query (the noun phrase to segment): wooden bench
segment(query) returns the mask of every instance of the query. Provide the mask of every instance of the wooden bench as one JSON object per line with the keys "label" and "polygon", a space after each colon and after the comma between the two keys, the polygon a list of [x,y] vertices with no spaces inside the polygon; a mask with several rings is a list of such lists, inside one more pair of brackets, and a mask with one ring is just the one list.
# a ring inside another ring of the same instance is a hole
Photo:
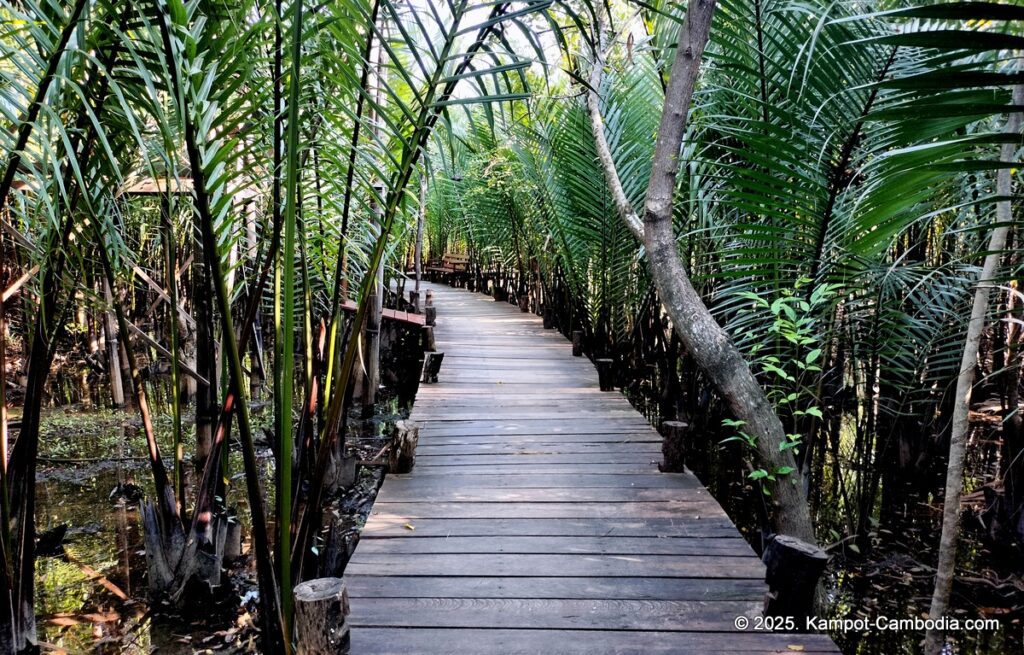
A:
{"label": "wooden bench", "polygon": [[445,253],[440,262],[434,261],[429,263],[424,269],[432,281],[446,281],[452,286],[459,286],[468,277],[470,261],[470,256],[463,254]]}

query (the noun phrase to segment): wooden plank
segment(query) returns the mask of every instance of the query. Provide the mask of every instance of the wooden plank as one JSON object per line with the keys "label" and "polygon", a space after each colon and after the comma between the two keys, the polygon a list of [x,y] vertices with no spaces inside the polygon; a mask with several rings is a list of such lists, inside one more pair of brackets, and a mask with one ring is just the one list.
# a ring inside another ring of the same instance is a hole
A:
{"label": "wooden plank", "polygon": [[[553,435],[547,434],[525,435],[516,435],[515,442],[519,444],[544,443],[551,443],[553,439],[562,444],[569,443],[616,443],[620,444],[639,443],[661,443],[662,439],[657,433],[649,432],[642,434],[565,434]],[[418,448],[450,445],[495,444],[506,444],[510,441],[506,436],[496,435],[441,436],[429,435],[429,443],[423,442]]]}
{"label": "wooden plank", "polygon": [[528,629],[453,629],[426,627],[395,629],[365,627],[357,624],[351,631],[352,652],[361,654],[444,655],[460,654],[487,655],[533,655],[556,652],[560,655],[594,655],[602,653],[614,653],[620,655],[791,655],[795,652],[814,653],[840,653],[826,635],[769,633],[709,632],[699,633],[671,631],[550,630]]}
{"label": "wooden plank", "polygon": [[636,442],[625,444],[621,442],[600,442],[596,443],[575,441],[559,443],[498,443],[470,444],[442,446],[428,444],[420,447],[417,452],[423,455],[446,456],[456,456],[494,454],[528,455],[581,454],[637,452],[656,455],[662,451],[658,442]]}
{"label": "wooden plank", "polygon": [[[680,490],[704,489],[693,475],[681,473],[624,474],[593,474],[543,475],[523,473],[514,470],[506,473],[463,475],[453,479],[457,484],[476,487],[487,486],[494,489],[513,488],[517,489],[532,488],[567,488],[574,489],[600,487],[619,487],[653,489],[660,488]],[[427,492],[449,488],[453,482],[436,476],[402,475],[387,475],[382,492],[386,496],[393,489],[407,483],[422,491]]]}
{"label": "wooden plank", "polygon": [[583,453],[579,454],[556,454],[552,455],[540,454],[491,454],[448,456],[425,455],[417,457],[417,466],[443,466],[448,467],[464,465],[472,465],[517,466],[522,463],[556,464],[561,463],[583,464],[588,463],[623,464],[652,463],[658,459],[651,453],[600,453],[590,454]]}
{"label": "wooden plank", "polygon": [[362,532],[362,538],[399,536],[410,537],[463,536],[629,536],[700,537],[732,536],[738,533],[724,513],[716,516],[703,516],[699,519],[686,521],[675,518],[639,519],[621,518],[610,519],[522,518],[502,519],[430,518],[385,514],[371,515]]}
{"label": "wooden plank", "polygon": [[360,553],[358,549],[346,568],[347,575],[368,575],[481,576],[577,577],[582,576],[611,577],[654,577],[743,578],[763,580],[765,567],[755,557],[731,557],[709,558],[705,556],[661,555],[590,555],[586,556],[551,554],[502,554],[498,553],[476,554],[419,554],[415,558],[393,553]]}
{"label": "wooden plank", "polygon": [[397,516],[421,518],[476,518],[491,519],[514,518],[550,518],[583,519],[615,518],[624,515],[639,518],[662,518],[695,519],[701,516],[725,515],[723,511],[711,497],[684,501],[624,502],[611,504],[604,502],[555,502],[549,503],[527,502],[487,503],[455,502],[413,503],[382,502],[377,500],[370,516]]}
{"label": "wooden plank", "polygon": [[463,485],[455,481],[446,488],[425,490],[413,485],[391,485],[384,492],[388,502],[404,503],[419,502],[431,503],[450,502],[498,503],[520,502],[543,503],[566,502],[596,502],[613,503],[630,502],[675,501],[700,492],[696,490],[682,490],[662,488],[650,488],[607,487],[574,489],[570,488],[530,488],[520,489],[494,488]]}
{"label": "wooden plank", "polygon": [[456,537],[408,538],[400,537],[369,539],[359,545],[362,555],[387,553],[422,554],[452,554],[467,553],[605,555],[632,555],[638,553],[646,555],[695,555],[731,557],[748,557],[755,555],[749,545],[737,535],[729,537],[675,538],[649,537]]}
{"label": "wooden plank", "polygon": [[670,630],[682,624],[690,631],[719,631],[733,629],[735,616],[757,617],[762,610],[758,601],[646,601],[607,599],[570,600],[564,599],[447,599],[425,598],[364,598],[353,606],[349,620],[353,626],[363,625],[372,626],[403,625],[417,627],[571,629],[650,630]]}
{"label": "wooden plank", "polygon": [[557,463],[536,463],[524,458],[514,469],[508,468],[498,471],[490,464],[450,466],[421,466],[417,463],[416,474],[420,476],[442,475],[449,477],[463,475],[476,475],[498,473],[519,473],[553,475],[565,475],[578,473],[591,474],[648,474],[658,472],[655,462],[617,463],[586,464],[569,462]]}
{"label": "wooden plank", "polygon": [[[350,597],[439,598],[551,598],[574,599],[609,598],[643,600],[761,600],[768,587],[761,581],[748,579],[655,578],[557,577],[501,577],[371,576],[347,575],[346,580]],[[358,548],[368,545],[363,542]]]}

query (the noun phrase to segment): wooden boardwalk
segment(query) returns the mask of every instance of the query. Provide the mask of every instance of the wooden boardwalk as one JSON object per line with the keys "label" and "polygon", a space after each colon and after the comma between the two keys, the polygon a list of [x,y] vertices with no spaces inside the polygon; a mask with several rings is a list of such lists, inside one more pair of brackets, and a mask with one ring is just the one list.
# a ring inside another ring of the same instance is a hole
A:
{"label": "wooden boardwalk", "polygon": [[414,473],[387,476],[346,572],[351,603],[352,653],[446,654],[575,653],[671,653],[676,654],[838,652],[828,636],[761,633],[734,629],[736,616],[757,617],[764,598],[763,566],[721,508],[692,474],[659,474],[660,437],[620,394],[599,392],[597,373],[588,359],[571,357],[571,345],[555,330],[543,330],[540,318],[480,294],[433,284],[438,350],[445,353],[438,384],[421,386],[411,418],[422,425]]}

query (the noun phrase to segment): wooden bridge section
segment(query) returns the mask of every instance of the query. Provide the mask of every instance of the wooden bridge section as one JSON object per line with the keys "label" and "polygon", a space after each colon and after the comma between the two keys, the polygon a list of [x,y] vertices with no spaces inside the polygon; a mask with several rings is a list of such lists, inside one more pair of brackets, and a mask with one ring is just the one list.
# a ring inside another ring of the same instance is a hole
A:
{"label": "wooden bridge section", "polygon": [[544,330],[540,318],[480,294],[434,285],[437,348],[445,354],[438,384],[421,386],[411,418],[421,425],[417,462],[412,474],[387,476],[346,572],[350,601],[353,654],[668,653],[676,654],[838,652],[827,636],[737,631],[735,618],[759,616],[765,593],[763,565],[716,502],[693,475],[659,473],[660,436],[621,394],[599,392],[597,373],[587,358],[573,358],[570,344],[554,330]]}

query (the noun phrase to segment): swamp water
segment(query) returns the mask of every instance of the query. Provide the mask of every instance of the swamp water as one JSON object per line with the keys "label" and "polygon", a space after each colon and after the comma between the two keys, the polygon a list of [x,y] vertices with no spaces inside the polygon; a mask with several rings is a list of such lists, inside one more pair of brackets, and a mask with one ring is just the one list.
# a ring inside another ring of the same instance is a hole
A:
{"label": "swamp water", "polygon": [[[205,606],[188,614],[149,604],[147,597],[145,556],[138,511],[138,494],[153,495],[152,477],[135,413],[110,411],[75,412],[74,408],[50,409],[44,417],[37,482],[37,527],[41,550],[36,567],[36,603],[38,631],[43,653],[84,653],[167,654],[258,652],[250,611],[256,606],[255,574],[247,557],[243,557],[230,576],[234,586],[220,606]],[[357,484],[328,510],[341,515],[342,537],[354,544],[382,477],[380,469],[363,468]],[[350,422],[349,439],[356,443],[361,458],[370,459],[389,440],[393,423],[405,416],[394,401],[380,403],[374,419]],[[239,477],[229,490],[229,504],[237,506],[243,522],[243,555],[249,551],[246,499],[243,482]],[[162,453],[170,452],[168,426],[157,424]],[[242,470],[240,453],[232,450],[228,462],[232,475]],[[270,473],[270,450],[264,446],[258,450],[265,472]],[[56,534],[66,529],[61,547]],[[272,487],[264,480],[264,491],[272,494]],[[265,500],[271,506],[272,495]]]}

